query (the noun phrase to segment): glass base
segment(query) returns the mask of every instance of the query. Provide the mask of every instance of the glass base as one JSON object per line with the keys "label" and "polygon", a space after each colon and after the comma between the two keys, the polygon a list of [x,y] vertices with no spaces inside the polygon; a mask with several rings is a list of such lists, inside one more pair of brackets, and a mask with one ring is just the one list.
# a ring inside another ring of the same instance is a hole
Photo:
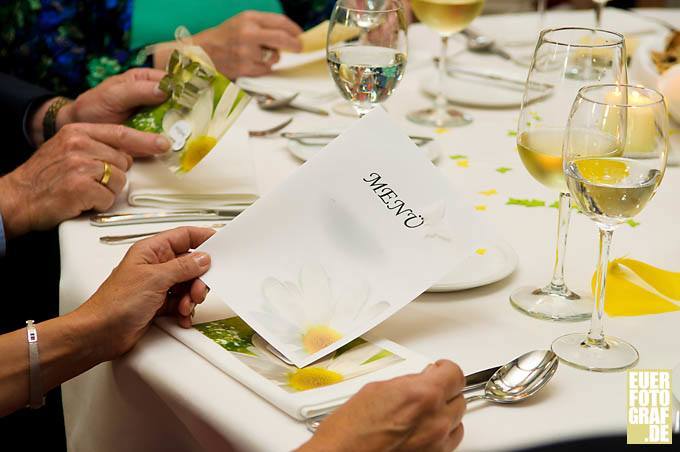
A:
{"label": "glass base", "polygon": [[453,108],[447,108],[443,110],[439,110],[434,108],[420,110],[411,112],[407,114],[407,118],[411,121],[418,124],[435,127],[458,127],[467,125],[473,122],[473,118],[470,116]]}
{"label": "glass base", "polygon": [[558,338],[552,344],[552,351],[562,360],[572,366],[591,371],[606,372],[623,370],[634,366],[639,358],[638,352],[633,346],[622,340],[615,337],[607,336],[601,345],[588,345],[584,333],[572,333]]}
{"label": "glass base", "polygon": [[532,317],[544,320],[559,321],[581,321],[591,319],[593,307],[593,302],[592,298],[579,295],[565,288],[561,291],[548,290],[548,288],[538,289],[530,287],[521,287],[510,296],[510,301],[513,306],[520,311]]}
{"label": "glass base", "polygon": [[353,106],[350,102],[341,102],[336,104],[332,107],[332,111],[343,116],[346,116],[355,118],[359,118],[359,115]]}

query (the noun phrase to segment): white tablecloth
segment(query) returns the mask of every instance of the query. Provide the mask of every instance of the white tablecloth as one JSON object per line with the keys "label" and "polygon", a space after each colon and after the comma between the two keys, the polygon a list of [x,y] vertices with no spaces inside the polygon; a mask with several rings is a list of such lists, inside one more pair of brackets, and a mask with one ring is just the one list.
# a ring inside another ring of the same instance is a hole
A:
{"label": "white tablecloth", "polygon": [[[511,277],[490,286],[456,293],[424,295],[378,327],[374,332],[433,358],[455,359],[467,373],[501,363],[528,350],[549,347],[552,340],[563,333],[587,330],[587,323],[561,324],[536,320],[517,313],[508,302],[508,294],[519,285],[546,283],[550,276],[555,245],[556,209],[504,205],[509,197],[538,198],[551,203],[557,196],[528,177],[516,153],[513,138],[506,133],[516,127],[517,110],[467,110],[476,117],[473,125],[438,134],[444,152],[436,164],[477,204],[487,205],[487,210],[475,212],[494,224],[519,255],[519,267]],[[283,414],[162,331],[152,328],[131,353],[115,362],[103,364],[62,385],[69,448],[74,451],[236,450],[279,451],[291,450],[310,437],[304,426]],[[546,390],[526,404],[499,407],[482,404],[471,406],[464,420],[466,433],[461,450],[484,450],[512,448],[573,437],[626,431],[626,373],[603,374],[583,372],[563,364]],[[125,253],[126,247],[100,245],[96,239],[102,234],[163,229],[163,225],[131,226],[105,230],[91,227],[85,217],[64,223],[60,229],[62,258],[61,313],[69,312],[87,299]],[[656,198],[638,219],[639,227],[622,226],[615,234],[612,258],[627,255],[670,269],[680,269],[680,232],[677,227],[680,168],[670,168]],[[639,368],[671,368],[680,362],[680,314],[608,319],[605,332],[628,339],[640,352]],[[572,288],[587,291],[596,260],[596,229],[592,222],[577,214],[572,220],[567,261],[567,278]],[[252,144],[261,190],[265,194],[301,165],[278,139],[261,139]],[[419,81],[428,68],[414,63],[386,108],[409,132],[434,133],[406,122],[403,114],[431,102],[420,92]],[[289,113],[265,113],[250,107],[241,122],[248,128],[263,128],[281,122]],[[417,27],[411,34],[412,51],[437,53],[437,38]],[[334,123],[311,115],[299,114],[288,130],[306,130]],[[648,12],[680,25],[680,10]],[[447,155],[467,154],[470,167],[459,166]],[[500,194],[486,197],[477,192],[494,188]],[[513,169],[504,175],[494,170],[502,165]],[[323,67],[319,76],[327,77]]]}

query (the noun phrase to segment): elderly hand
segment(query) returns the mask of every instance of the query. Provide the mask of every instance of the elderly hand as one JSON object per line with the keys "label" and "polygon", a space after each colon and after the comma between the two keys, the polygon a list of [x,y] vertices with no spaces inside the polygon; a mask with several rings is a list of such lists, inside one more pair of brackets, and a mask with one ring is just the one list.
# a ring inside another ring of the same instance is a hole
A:
{"label": "elderly hand", "polygon": [[169,231],[139,242],[131,247],[121,262],[93,296],[74,313],[97,325],[101,336],[96,341],[101,353],[100,360],[114,359],[132,348],[149,327],[154,318],[159,315],[177,316],[180,325],[186,328],[191,327],[191,316],[195,305],[202,303],[209,289],[198,278],[210,268],[210,257],[202,252],[189,252],[200,245],[214,233],[213,229],[185,227]]}
{"label": "elderly hand", "polygon": [[124,73],[110,77],[95,87],[79,95],[74,102],[64,107],[64,122],[69,123],[108,123],[119,124],[129,118],[139,107],[158,105],[166,99],[167,95],[159,89],[158,84],[165,74],[162,70],[146,68],[137,68],[129,70]]}
{"label": "elderly hand", "polygon": [[243,76],[260,76],[271,72],[271,66],[279,60],[279,51],[283,50],[297,52],[302,51],[302,45],[298,37],[302,33],[302,29],[285,15],[252,11],[245,11],[215,27],[197,34],[193,38],[195,43],[202,46],[212,59],[217,68],[229,78],[234,79]]}
{"label": "elderly hand", "polygon": [[[167,151],[166,143],[155,134],[140,132],[122,125],[100,124],[72,124],[64,127],[33,154],[30,159],[13,171],[0,179],[0,207],[7,235],[13,237],[34,230],[46,230],[65,220],[75,217],[88,210],[104,211],[110,208],[126,183],[125,173],[132,163],[132,156],[160,153]],[[106,164],[110,169],[110,177],[108,181],[103,180]]]}
{"label": "elderly hand", "polygon": [[[129,70],[123,74],[112,76],[97,86],[83,93],[74,101],[61,108],[56,116],[56,125],[57,131],[68,124],[79,123],[104,123],[119,124],[126,120],[140,107],[158,105],[168,97],[159,89],[158,84],[165,72],[157,69],[139,68]],[[34,144],[39,147],[43,142],[43,118],[53,100],[51,99],[42,104],[34,113],[29,124],[29,133]],[[161,137],[166,150],[171,146],[165,138]],[[147,156],[150,152],[141,152],[140,156]]]}
{"label": "elderly hand", "polygon": [[450,361],[441,360],[429,365],[422,373],[400,377],[387,381],[368,384],[331,416],[324,420],[311,440],[300,448],[299,452],[334,450],[338,452],[361,450],[366,451],[451,451],[461,442],[463,435],[462,419],[466,404],[461,392],[464,386],[464,376],[459,367]]}

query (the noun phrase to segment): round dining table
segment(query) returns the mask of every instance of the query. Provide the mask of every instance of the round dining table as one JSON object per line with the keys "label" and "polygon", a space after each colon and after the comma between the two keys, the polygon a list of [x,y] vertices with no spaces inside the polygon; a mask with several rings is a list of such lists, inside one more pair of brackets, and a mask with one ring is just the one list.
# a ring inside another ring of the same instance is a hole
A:
{"label": "round dining table", "polygon": [[[432,359],[453,359],[468,373],[504,363],[532,349],[549,349],[552,341],[562,334],[587,331],[588,322],[561,323],[538,320],[516,311],[509,302],[509,294],[519,286],[547,284],[553,270],[558,210],[551,207],[558,195],[531,179],[516,153],[515,138],[521,90],[517,90],[518,105],[502,108],[461,107],[475,118],[467,127],[434,130],[407,122],[406,112],[426,106],[433,100],[423,92],[424,82],[435,76],[431,58],[438,52],[438,37],[418,23],[409,28],[409,63],[404,78],[384,107],[407,133],[436,137],[440,155],[433,163],[450,179],[452,186],[476,207],[473,213],[496,230],[518,254],[518,266],[506,279],[481,287],[449,293],[425,293],[371,331]],[[152,327],[130,352],[113,362],[103,363],[62,385],[68,446],[70,451],[289,451],[311,438],[306,426],[283,413],[159,328]],[[552,381],[536,397],[519,404],[501,406],[483,402],[471,403],[464,418],[465,436],[459,450],[508,450],[582,437],[625,433],[627,421],[627,372],[600,373],[588,372],[561,364]],[[66,314],[85,302],[122,258],[129,246],[101,244],[98,237],[113,233],[124,234],[164,229],[181,223],[96,228],[83,216],[60,225],[61,264],[60,311]],[[614,236],[612,258],[628,256],[665,269],[680,271],[680,168],[670,166],[655,198],[633,223],[621,225]],[[665,314],[606,318],[605,332],[626,339],[640,350],[640,369],[671,369],[680,364],[680,311]],[[594,223],[579,213],[572,216],[566,260],[566,280],[574,290],[589,294],[597,256],[597,231]],[[251,138],[247,145],[254,161],[261,196],[265,196],[304,164],[290,153],[283,137]],[[246,129],[265,129],[294,115],[294,122],[285,130],[312,131],[356,120],[332,113],[328,118],[291,111],[262,112],[253,101],[237,124]],[[454,63],[474,69],[476,64],[485,69],[503,68],[507,63],[492,55],[473,55],[462,50],[462,41],[456,39],[451,48]],[[642,12],[680,26],[680,9],[649,9]],[[664,27],[649,21],[644,39],[665,34]],[[322,60],[310,72],[332,83]],[[541,207],[509,203],[511,198],[545,201]],[[526,66],[506,71],[520,78],[526,75]],[[519,26],[509,14],[503,19],[509,30]],[[113,210],[130,210],[123,195]],[[319,107],[330,109],[340,101],[339,97]],[[210,294],[206,303],[223,303]],[[475,23],[484,25],[485,15]]]}

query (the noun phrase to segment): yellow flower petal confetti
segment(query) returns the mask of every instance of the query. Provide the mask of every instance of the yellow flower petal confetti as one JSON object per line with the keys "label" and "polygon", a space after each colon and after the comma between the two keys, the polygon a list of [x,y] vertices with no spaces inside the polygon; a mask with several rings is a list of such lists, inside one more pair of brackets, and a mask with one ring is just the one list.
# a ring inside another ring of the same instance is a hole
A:
{"label": "yellow flower petal confetti", "polygon": [[450,130],[446,128],[436,128],[435,131],[436,134],[443,134],[448,132]]}
{"label": "yellow flower petal confetti", "polygon": [[485,205],[476,205],[474,206],[475,210],[480,211],[485,211],[487,210],[487,206]]}
{"label": "yellow flower petal confetti", "polygon": [[[633,259],[623,258],[613,260],[609,265],[607,280],[605,310],[609,316],[633,316],[665,313],[680,310],[680,273],[670,272]],[[596,272],[592,279],[591,284],[594,292],[596,281]]]}
{"label": "yellow flower petal confetti", "polygon": [[476,250],[475,253],[481,256],[485,255],[487,253],[487,249],[485,248],[480,248]]}
{"label": "yellow flower petal confetti", "polygon": [[498,194],[497,190],[493,189],[488,189],[490,190],[480,191],[479,194],[486,196],[491,196],[496,195]]}
{"label": "yellow flower petal confetti", "polygon": [[457,166],[467,168],[469,167],[469,161],[467,160],[460,160],[456,162]]}

